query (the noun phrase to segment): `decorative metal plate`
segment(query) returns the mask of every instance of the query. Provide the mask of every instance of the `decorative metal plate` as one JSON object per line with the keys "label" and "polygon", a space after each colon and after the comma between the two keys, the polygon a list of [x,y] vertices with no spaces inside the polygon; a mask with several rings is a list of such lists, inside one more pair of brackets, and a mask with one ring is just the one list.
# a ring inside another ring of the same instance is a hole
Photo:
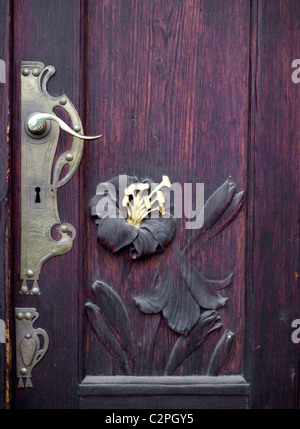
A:
{"label": "decorative metal plate", "polygon": [[[17,374],[19,381],[18,387],[24,387],[23,378],[26,379],[25,387],[32,387],[31,376],[33,368],[37,365],[47,352],[49,344],[49,339],[46,331],[40,328],[33,328],[33,323],[38,319],[39,315],[35,308],[15,308],[16,322],[16,352]],[[43,337],[43,344],[41,348],[40,337]]]}
{"label": "decorative metal plate", "polygon": [[[53,164],[58,142],[60,131],[58,123],[46,120],[43,132],[38,134],[31,133],[27,126],[28,118],[37,112],[41,112],[54,115],[53,109],[58,106],[64,108],[69,115],[74,129],[78,134],[82,135],[82,126],[79,115],[71,102],[65,95],[58,97],[51,97],[46,90],[48,80],[56,72],[53,66],[44,67],[42,62],[22,62],[21,77],[21,103],[22,111],[21,152],[21,201],[22,219],[21,242],[21,276],[22,284],[20,293],[27,294],[39,295],[40,291],[38,282],[42,266],[50,258],[67,253],[71,250],[76,234],[75,228],[67,223],[61,224],[57,206],[57,189],[67,183],[75,173],[81,161],[84,141],[77,137],[73,137],[73,142],[71,148],[59,156],[54,166]],[[56,241],[52,236],[52,228],[59,224],[60,241]],[[59,177],[65,165],[69,165],[69,169],[64,178]],[[28,283],[31,279],[33,286],[29,292]]]}

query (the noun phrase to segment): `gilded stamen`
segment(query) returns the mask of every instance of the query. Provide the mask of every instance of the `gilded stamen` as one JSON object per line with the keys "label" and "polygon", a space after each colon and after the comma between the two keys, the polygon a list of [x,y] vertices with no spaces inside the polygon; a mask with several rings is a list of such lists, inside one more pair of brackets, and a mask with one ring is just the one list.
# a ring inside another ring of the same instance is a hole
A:
{"label": "gilded stamen", "polygon": [[[165,206],[164,208],[165,198],[163,193],[160,189],[164,187],[171,188],[171,183],[168,176],[163,176],[160,184],[148,195],[143,196],[144,191],[149,190],[149,184],[145,183],[138,183],[132,184],[124,190],[125,195],[122,201],[122,206],[126,208],[127,206],[127,222],[133,225],[138,228],[143,219],[148,216],[150,212],[159,211],[163,216],[165,213]],[[151,200],[154,195],[156,195],[155,199]],[[157,203],[156,207],[153,206]]]}

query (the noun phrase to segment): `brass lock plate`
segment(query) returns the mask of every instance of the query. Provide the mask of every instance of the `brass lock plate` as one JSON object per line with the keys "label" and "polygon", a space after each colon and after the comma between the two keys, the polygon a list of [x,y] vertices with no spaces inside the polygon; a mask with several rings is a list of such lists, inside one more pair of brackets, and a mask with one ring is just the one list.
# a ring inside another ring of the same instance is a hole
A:
{"label": "brass lock plate", "polygon": [[[34,322],[38,319],[39,315],[35,308],[16,308],[15,311],[16,346],[16,369],[19,382],[18,387],[32,387],[31,377],[33,368],[37,365],[47,352],[49,344],[49,339],[46,331],[40,328],[35,329],[33,326]],[[23,377],[26,381],[24,386]],[[40,338],[42,338],[42,345],[40,339]]]}
{"label": "brass lock plate", "polygon": [[[20,293],[27,294],[40,295],[40,290],[38,282],[42,266],[50,258],[67,253],[71,250],[76,234],[75,228],[67,223],[61,224],[57,206],[57,189],[69,181],[79,166],[83,151],[83,141],[74,135],[71,149],[61,154],[53,166],[55,153],[58,145],[60,130],[59,124],[53,121],[44,121],[42,130],[35,134],[29,130],[27,124],[29,119],[37,112],[54,116],[53,109],[58,106],[64,108],[70,116],[73,128],[78,133],[82,133],[82,125],[77,111],[67,96],[53,97],[47,93],[47,82],[55,72],[54,67],[50,66],[45,67],[42,62],[22,62],[21,71],[21,108],[22,112],[21,127],[21,246],[21,278],[22,282]],[[61,239],[57,241],[52,236],[52,228],[57,225]],[[61,171],[66,164],[70,165],[66,175],[60,180]],[[33,282],[30,291],[28,285]]]}

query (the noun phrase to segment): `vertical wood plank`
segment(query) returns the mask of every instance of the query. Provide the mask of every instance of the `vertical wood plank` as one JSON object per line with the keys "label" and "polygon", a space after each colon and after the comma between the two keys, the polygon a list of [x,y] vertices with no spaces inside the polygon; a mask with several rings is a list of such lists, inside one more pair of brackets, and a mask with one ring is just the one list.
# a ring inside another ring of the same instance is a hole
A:
{"label": "vertical wood plank", "polygon": [[300,132],[299,128],[300,112],[299,108],[300,86],[293,83],[291,77],[293,70],[291,66],[293,60],[300,57],[300,5],[298,1],[270,0],[258,1],[257,28],[257,56],[252,60],[256,62],[255,91],[253,111],[254,119],[252,158],[255,174],[252,178],[253,220],[253,257],[252,290],[252,315],[253,319],[251,351],[252,359],[252,408],[299,408],[299,377],[300,347],[291,340],[291,322],[300,315],[299,284],[299,199],[300,195],[299,166],[300,153],[299,148]]}
{"label": "vertical wood plank", "polygon": [[[87,152],[86,197],[89,201],[94,194],[98,183],[121,174],[137,175],[141,179],[148,177],[158,182],[163,174],[168,174],[172,182],[187,183],[204,182],[206,200],[229,175],[244,190],[246,185],[248,120],[248,81],[250,2],[198,0],[134,1],[90,0],[88,4],[87,73],[87,128],[89,133],[104,132],[104,137],[100,143],[91,143]],[[86,258],[86,297],[92,299],[91,286],[95,280],[103,280],[117,290],[127,306],[139,346],[137,358],[142,362],[140,370],[150,374],[146,358],[152,351],[153,339],[157,339],[150,371],[159,374],[177,337],[166,326],[163,320],[158,325],[157,316],[145,316],[136,307],[131,297],[151,287],[151,278],[160,261],[171,260],[174,246],[183,247],[187,239],[184,221],[179,219],[177,237],[163,254],[137,262],[132,262],[125,251],[117,255],[111,255],[97,244],[97,230],[87,211]],[[233,285],[226,290],[228,305],[220,311],[224,327],[232,329],[236,334],[235,349],[227,371],[234,374],[243,372],[245,272],[245,213],[244,210],[231,226],[203,251],[196,254],[193,263],[210,277],[223,277],[234,271]],[[87,348],[87,374],[117,374],[120,370],[88,329]],[[201,374],[205,371],[210,355],[218,339],[218,335],[212,335],[201,350],[193,355],[178,371],[178,375]],[[205,259],[205,266],[200,265]]]}
{"label": "vertical wood plank", "polygon": [[[40,315],[37,325],[49,332],[50,344],[48,352],[33,372],[33,389],[18,389],[15,382],[14,399],[14,407],[19,408],[77,408],[77,401],[79,341],[78,336],[78,289],[81,285],[82,270],[80,265],[82,248],[81,235],[81,220],[80,209],[82,205],[78,171],[70,182],[58,191],[58,209],[62,222],[70,222],[77,229],[77,236],[70,253],[50,260],[44,264],[40,278],[41,297],[21,296],[18,292],[20,284],[20,242],[14,238],[13,255],[13,264],[14,306],[27,307],[35,307]],[[80,108],[84,91],[81,70],[81,0],[55,0],[48,2],[41,0],[17,0],[13,2],[14,8],[14,80],[13,143],[12,147],[14,171],[13,173],[14,211],[13,237],[20,237],[20,65],[22,60],[37,60],[56,67],[56,74],[49,83],[49,93],[56,96],[66,93],[82,115]],[[71,145],[72,139],[63,132],[61,132],[57,151],[59,155]]]}
{"label": "vertical wood plank", "polygon": [[[6,67],[5,72],[5,83],[0,83],[0,166],[1,164],[0,173],[0,319],[6,320],[6,316],[9,311],[10,302],[6,299],[9,289],[9,251],[10,247],[9,212],[10,199],[9,192],[9,187],[10,173],[9,168],[10,146],[10,98],[9,100],[11,79],[10,72],[10,54],[11,56],[10,45],[11,41],[10,34],[10,1],[0,0],[0,38],[1,42],[0,49],[0,59],[5,62]],[[10,364],[10,343],[6,344],[0,344],[0,408],[4,408],[9,406],[10,394],[9,382],[10,374],[9,369],[6,365],[6,355],[5,351],[7,350],[7,363]],[[7,327],[10,321],[7,320]],[[5,305],[7,300],[7,309]]]}

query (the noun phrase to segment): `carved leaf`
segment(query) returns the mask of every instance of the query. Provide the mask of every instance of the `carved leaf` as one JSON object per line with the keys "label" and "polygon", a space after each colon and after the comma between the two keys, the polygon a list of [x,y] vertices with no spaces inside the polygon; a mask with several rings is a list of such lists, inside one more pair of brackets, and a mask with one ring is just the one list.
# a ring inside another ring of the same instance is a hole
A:
{"label": "carved leaf", "polygon": [[244,191],[235,194],[233,198],[225,211],[220,219],[204,234],[199,237],[198,246],[202,246],[221,232],[233,221],[240,211],[243,205]]}
{"label": "carved leaf", "polygon": [[209,286],[213,287],[217,290],[221,290],[226,288],[231,284],[233,276],[233,272],[224,279],[218,280],[208,279],[204,274],[199,272],[200,275],[203,280],[203,282],[207,284]]}
{"label": "carved leaf", "polygon": [[184,361],[189,355],[199,348],[199,347],[205,340],[208,335],[215,330],[220,328],[223,325],[219,322],[220,318],[216,311],[205,311],[201,316],[198,323],[194,327],[189,334],[185,337],[181,336],[176,342],[173,348],[165,369],[165,375],[172,375],[175,371]]}
{"label": "carved leaf", "polygon": [[125,307],[121,299],[113,289],[102,281],[96,281],[92,287],[93,292],[100,311],[107,324],[116,337],[124,351],[126,351],[129,357],[132,358],[134,349],[133,345],[134,341],[129,318]]}
{"label": "carved leaf", "polygon": [[226,330],[217,345],[212,356],[207,373],[207,375],[213,376],[217,376],[224,370],[227,365],[229,361],[231,351],[235,336],[233,332]]}
{"label": "carved leaf", "polygon": [[127,356],[125,352],[117,340],[115,336],[109,328],[101,314],[99,308],[94,304],[88,301],[85,305],[87,316],[91,327],[97,338],[101,343],[107,350],[119,363],[122,370],[127,374],[129,373],[129,364]]}

